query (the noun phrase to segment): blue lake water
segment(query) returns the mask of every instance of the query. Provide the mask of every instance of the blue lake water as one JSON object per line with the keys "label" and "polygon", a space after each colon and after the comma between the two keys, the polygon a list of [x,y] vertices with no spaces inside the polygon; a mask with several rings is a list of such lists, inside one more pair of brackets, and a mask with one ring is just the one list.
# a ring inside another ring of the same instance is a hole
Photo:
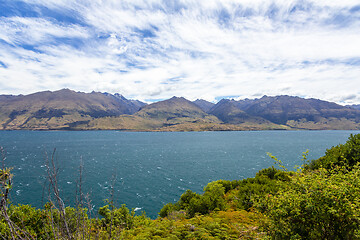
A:
{"label": "blue lake water", "polygon": [[42,207],[46,200],[42,201],[42,195],[46,176],[45,159],[45,152],[51,155],[53,148],[57,149],[56,159],[59,169],[59,183],[62,196],[66,204],[71,205],[75,203],[76,183],[81,158],[84,162],[83,187],[83,192],[89,192],[95,209],[104,205],[104,199],[110,198],[110,186],[112,175],[116,173],[115,192],[114,197],[117,207],[124,203],[130,208],[138,208],[154,219],[164,203],[177,201],[182,193],[187,189],[200,193],[208,182],[220,179],[232,180],[253,177],[259,170],[273,165],[273,160],[267,156],[267,151],[278,157],[290,169],[301,163],[301,154],[309,148],[309,159],[315,159],[323,155],[326,149],[346,141],[350,134],[360,133],[360,131],[258,131],[236,132],[129,132],[107,131],[0,131],[0,146],[4,147],[7,153],[6,166],[13,167],[14,179],[14,185],[11,196],[13,203],[31,204],[36,207]]}

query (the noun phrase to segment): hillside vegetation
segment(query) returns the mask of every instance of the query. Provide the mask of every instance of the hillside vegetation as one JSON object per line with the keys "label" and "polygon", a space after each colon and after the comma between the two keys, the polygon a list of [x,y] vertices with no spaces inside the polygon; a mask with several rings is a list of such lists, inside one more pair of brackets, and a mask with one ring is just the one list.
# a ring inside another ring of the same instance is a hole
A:
{"label": "hillside vegetation", "polygon": [[55,92],[47,91],[26,95],[0,95],[0,130],[112,130],[135,131],[220,131],[243,130],[275,130],[308,129],[314,130],[329,129],[360,129],[360,110],[353,106],[342,106],[337,104],[316,99],[306,99],[298,97],[287,96],[263,97],[259,99],[250,99],[238,100],[222,99],[216,104],[199,99],[193,102],[181,97],[174,97],[163,101],[147,104],[137,100],[129,100],[119,94],[115,94],[95,92],[89,93],[77,92],[67,89],[63,89]]}
{"label": "hillside vegetation", "polygon": [[209,183],[201,194],[187,190],[176,203],[168,203],[160,210],[158,219],[152,220],[144,214],[136,216],[134,210],[130,211],[126,206],[116,207],[112,200],[107,200],[107,204],[99,209],[100,219],[87,206],[89,199],[79,189],[77,199],[77,207],[64,207],[57,187],[56,168],[51,160],[47,163],[49,186],[52,190],[48,195],[49,202],[41,209],[35,209],[28,205],[10,205],[9,196],[13,176],[9,168],[0,169],[1,193],[1,202],[0,233],[3,239],[340,239],[360,239],[360,134],[351,135],[346,143],[328,149],[323,157],[312,161],[307,161],[307,151],[303,155],[304,164],[293,170],[286,169],[276,157],[269,154],[277,166],[261,170],[252,178],[231,181],[221,180]]}

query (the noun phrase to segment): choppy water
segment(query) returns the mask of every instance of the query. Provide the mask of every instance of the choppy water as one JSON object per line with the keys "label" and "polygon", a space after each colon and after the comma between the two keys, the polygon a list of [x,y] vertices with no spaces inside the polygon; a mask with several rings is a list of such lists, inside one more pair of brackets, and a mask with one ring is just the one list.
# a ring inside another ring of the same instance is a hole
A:
{"label": "choppy water", "polygon": [[70,205],[74,203],[80,158],[84,163],[84,178],[83,191],[90,193],[94,208],[104,205],[104,199],[110,198],[110,186],[112,175],[116,173],[117,179],[115,185],[115,199],[118,206],[124,203],[129,207],[146,211],[147,215],[154,219],[164,203],[176,201],[187,188],[200,193],[208,182],[220,179],[232,180],[253,177],[258,170],[273,165],[273,160],[268,157],[266,153],[270,152],[281,160],[290,168],[301,163],[301,154],[309,148],[309,158],[314,159],[324,154],[325,150],[340,143],[344,143],[351,133],[360,133],[359,131],[260,131],[236,132],[156,132],[80,131],[72,132],[62,131],[0,131],[0,145],[6,149],[7,154],[6,165],[14,168],[14,185],[11,196],[14,203],[30,204],[37,207],[43,207],[42,195],[45,176],[45,151],[50,155],[55,147],[57,151],[57,161],[60,168],[59,181],[62,196],[66,203]]}

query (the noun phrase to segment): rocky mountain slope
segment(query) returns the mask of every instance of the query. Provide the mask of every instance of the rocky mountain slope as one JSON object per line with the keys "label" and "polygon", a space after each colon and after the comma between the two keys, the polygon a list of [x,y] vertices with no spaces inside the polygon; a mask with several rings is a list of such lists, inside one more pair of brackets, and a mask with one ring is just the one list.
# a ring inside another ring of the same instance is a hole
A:
{"label": "rocky mountain slope", "polygon": [[265,96],[259,99],[235,101],[236,100],[222,100],[213,107],[209,112],[225,122],[236,124],[246,121],[263,121],[286,126],[297,129],[359,129],[360,117],[360,111],[355,109],[339,105],[335,103],[314,99],[306,99],[298,97],[288,96],[281,96],[271,97]]}
{"label": "rocky mountain slope", "polygon": [[195,104],[199,107],[205,112],[209,112],[210,110],[215,104],[202,99],[198,99],[192,102]]}
{"label": "rocky mountain slope", "polygon": [[193,102],[181,97],[176,97],[147,105],[147,104],[137,100],[129,100],[119,94],[101,93],[97,92],[87,93],[77,92],[66,89],[52,92],[48,91],[16,96],[10,95],[0,95],[0,129],[5,130],[23,129],[44,130],[81,130],[114,129],[132,131],[203,131],[226,130],[253,130],[276,129],[360,129],[360,110],[316,99],[307,99],[289,96],[277,96],[273,97],[265,96],[259,99],[245,99],[240,101],[224,99],[215,104],[202,100],[197,100]]}
{"label": "rocky mountain slope", "polygon": [[79,127],[86,129],[117,129],[126,130],[149,131],[193,131],[210,130],[214,126],[220,125],[222,122],[214,116],[206,113],[194,103],[182,97],[174,97],[170,99],[146,105],[133,115],[124,115],[116,117],[109,117],[101,119],[97,119],[85,125]]}
{"label": "rocky mountain slope", "polygon": [[239,124],[247,122],[252,122],[260,124],[269,124],[270,122],[262,117],[258,117],[250,115],[244,111],[239,108],[237,104],[237,101],[233,100],[225,99],[223,99],[220,101],[213,107],[209,110],[209,113],[215,116],[216,116],[225,123],[235,124]]}
{"label": "rocky mountain slope", "polygon": [[301,120],[308,121],[312,121],[316,122],[324,118],[343,118],[356,120],[360,120],[359,112],[337,104],[316,99],[305,99],[298,97],[284,96],[269,97],[265,96],[258,100],[255,101],[244,109],[247,113],[256,116],[262,117],[278,124],[285,124],[291,120],[297,121]]}
{"label": "rocky mountain slope", "polygon": [[360,110],[360,104],[355,104],[353,105],[348,105],[346,106],[354,109]]}
{"label": "rocky mountain slope", "polygon": [[87,93],[77,92],[67,89],[63,89],[55,92],[48,91],[40,92],[28,95],[18,95],[20,96],[4,95],[0,96],[0,126],[4,129],[54,129],[65,128],[75,126],[80,123],[87,122],[95,118],[99,118],[111,116],[117,116],[125,114],[132,114],[136,112],[140,109],[140,103],[135,103],[119,95],[106,94],[97,92]]}

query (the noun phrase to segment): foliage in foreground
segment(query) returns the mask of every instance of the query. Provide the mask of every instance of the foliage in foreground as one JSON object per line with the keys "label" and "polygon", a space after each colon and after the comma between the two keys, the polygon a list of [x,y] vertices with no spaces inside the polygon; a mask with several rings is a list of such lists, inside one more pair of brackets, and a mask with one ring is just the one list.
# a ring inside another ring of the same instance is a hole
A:
{"label": "foliage in foreground", "polygon": [[360,134],[356,135],[351,135],[346,143],[331,148],[327,150],[325,156],[313,161],[309,165],[304,166],[304,170],[296,173],[286,187],[282,188],[275,194],[269,194],[257,202],[257,206],[264,208],[264,213],[268,219],[265,229],[269,237],[275,239],[360,239]]}
{"label": "foliage in foreground", "polygon": [[324,156],[318,159],[311,162],[306,168],[307,169],[313,170],[321,168],[329,169],[333,169],[339,167],[345,168],[349,170],[359,162],[360,158],[360,134],[353,135],[351,134],[348,140],[345,144],[340,144],[331,148],[327,150]]}
{"label": "foliage in foreground", "polygon": [[[204,193],[200,194],[187,190],[180,198],[178,202],[166,204],[161,210],[158,219],[152,220],[144,215],[137,216],[124,205],[119,208],[115,207],[112,201],[108,201],[108,205],[99,209],[99,213],[103,218],[90,218],[88,210],[82,207],[74,208],[66,207],[63,212],[52,203],[47,204],[43,209],[35,209],[28,205],[8,206],[7,195],[11,188],[11,169],[2,169],[0,178],[1,182],[2,214],[0,218],[0,234],[5,239],[11,239],[14,235],[18,239],[176,239],[360,239],[360,134],[350,136],[347,142],[327,150],[326,155],[299,168],[295,171],[288,171],[275,157],[271,156],[279,165],[281,169],[272,167],[259,171],[254,178],[233,181],[219,180],[208,184],[204,189]],[[65,225],[69,230],[65,232]]]}
{"label": "foliage in foreground", "polygon": [[266,214],[269,219],[268,229],[269,235],[276,239],[360,239],[360,170],[359,165],[357,165],[349,172],[327,170],[322,168],[316,171],[305,174],[300,173],[293,177],[287,188],[279,190],[277,194],[273,195],[269,194],[264,198],[260,200],[261,206],[266,205]]}
{"label": "foliage in foreground", "polygon": [[[198,214],[194,217],[189,219],[179,215],[172,218],[160,218],[152,220],[144,215],[138,216],[132,215],[124,205],[120,208],[114,209],[113,216],[108,212],[106,217],[101,219],[90,219],[83,215],[86,218],[79,219],[75,208],[67,208],[66,217],[69,224],[71,239],[179,239],[236,239],[240,237],[247,239],[263,236],[258,227],[264,217],[260,214],[244,211],[220,211],[209,214],[203,215]],[[58,213],[49,211],[49,209],[35,209],[28,205],[19,205],[17,206],[11,206],[8,210],[12,223],[20,228],[17,239],[70,239],[59,230],[61,222],[58,217]],[[11,239],[11,234],[4,219],[0,220],[0,232],[2,237],[6,239]],[[26,231],[28,238],[20,231]],[[109,207],[105,207],[102,211],[107,211]],[[53,219],[50,215],[57,216]],[[132,225],[127,225],[130,221]],[[119,214],[121,212],[126,215]],[[111,217],[113,221],[111,224]]]}

